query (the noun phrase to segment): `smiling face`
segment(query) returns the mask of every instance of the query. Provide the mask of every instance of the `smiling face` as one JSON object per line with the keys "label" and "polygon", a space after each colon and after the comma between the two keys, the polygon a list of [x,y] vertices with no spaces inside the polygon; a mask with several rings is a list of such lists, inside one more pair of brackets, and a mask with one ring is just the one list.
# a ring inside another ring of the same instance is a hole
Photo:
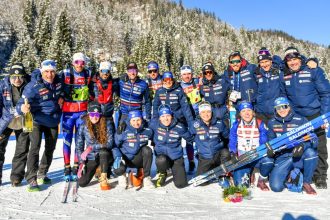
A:
{"label": "smiling face", "polygon": [[142,123],[142,118],[136,117],[131,119],[130,120],[130,124],[133,128],[137,129],[141,127]]}
{"label": "smiling face", "polygon": [[172,120],[172,115],[168,114],[165,114],[161,116],[160,117],[159,119],[162,124],[167,127],[171,124]]}
{"label": "smiling face", "polygon": [[204,122],[207,124],[211,121],[212,116],[212,112],[208,110],[202,110],[204,111],[200,111],[199,114],[201,118],[203,121]]}
{"label": "smiling face", "polygon": [[267,72],[271,69],[272,63],[272,61],[267,59],[263,60],[262,59],[259,63],[260,67],[265,71]]}
{"label": "smiling face", "polygon": [[238,56],[235,56],[231,57],[229,63],[230,67],[233,67],[231,68],[235,71],[233,72],[238,72],[240,69],[242,64],[241,63],[241,57],[237,55]]}
{"label": "smiling face", "polygon": [[163,87],[167,88],[168,89],[172,87],[174,83],[174,80],[171,78],[164,78],[163,81]]}
{"label": "smiling face", "polygon": [[183,82],[187,83],[191,82],[192,78],[192,73],[190,72],[183,72],[185,73],[181,73],[181,78]]}
{"label": "smiling face", "polygon": [[252,120],[254,116],[254,113],[252,109],[246,108],[242,110],[241,109],[240,115],[243,121],[248,122],[246,123],[250,123]]}
{"label": "smiling face", "polygon": [[85,61],[81,60],[76,60],[73,62],[73,66],[76,72],[79,73],[83,71],[85,66]]}
{"label": "smiling face", "polygon": [[301,61],[301,59],[297,58],[290,58],[292,59],[288,59],[287,62],[288,67],[293,71],[298,71],[300,68],[302,64]]}
{"label": "smiling face", "polygon": [[289,113],[291,109],[289,105],[281,105],[283,106],[279,106],[275,108],[277,113],[280,117],[285,118]]}
{"label": "smiling face", "polygon": [[42,79],[48,83],[51,83],[49,84],[53,83],[54,79],[56,74],[54,70],[44,70],[42,73]]}

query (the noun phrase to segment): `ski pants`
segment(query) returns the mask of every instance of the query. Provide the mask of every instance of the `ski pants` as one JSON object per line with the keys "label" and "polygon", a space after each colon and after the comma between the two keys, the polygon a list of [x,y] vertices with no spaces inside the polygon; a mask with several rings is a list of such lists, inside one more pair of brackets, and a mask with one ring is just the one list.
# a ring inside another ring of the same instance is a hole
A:
{"label": "ski pants", "polygon": [[[46,175],[52,162],[53,157],[53,153],[55,149],[58,136],[58,126],[52,128],[41,125],[35,124],[31,133],[29,133],[29,136],[31,144],[27,159],[27,170],[25,175],[25,179],[30,182],[38,177],[42,178]],[[41,145],[42,137],[43,133],[45,140],[45,149],[39,165],[39,153]]]}
{"label": "ski pants", "polygon": [[215,154],[212,159],[203,158],[203,156],[201,155],[199,155],[198,160],[198,164],[196,176],[200,175],[224,163],[229,160],[230,160],[230,153],[228,149],[227,148],[223,148]]}
{"label": "ski pants", "polygon": [[281,192],[285,187],[285,183],[289,174],[291,170],[295,168],[299,168],[303,174],[303,182],[311,184],[313,174],[317,166],[318,160],[318,155],[316,149],[310,148],[306,148],[301,158],[293,158],[291,153],[286,153],[279,156],[275,159],[275,165],[273,169],[270,174],[269,180],[270,188],[275,192]]}
{"label": "ski pants", "polygon": [[182,188],[188,185],[187,180],[184,162],[183,156],[175,160],[170,159],[168,156],[164,155],[157,155],[156,160],[156,164],[157,168],[160,173],[166,173],[167,171],[167,169],[171,168],[173,176],[174,185],[178,188]]}
{"label": "ski pants", "polygon": [[[77,131],[79,126],[82,122],[81,116],[87,112],[83,111],[81,112],[65,112],[63,113],[62,124],[63,144],[63,153],[65,166],[69,166],[70,164],[71,151],[71,147],[73,135],[73,131],[75,128],[75,134],[76,135],[77,135]],[[78,165],[79,160],[78,157],[77,151],[75,149],[74,154],[74,164]],[[75,141],[78,138],[75,136]]]}
{"label": "ski pants", "polygon": [[268,177],[269,174],[273,168],[274,164],[274,158],[264,157],[250,164],[244,166],[235,170],[233,173],[234,182],[235,186],[242,185],[249,187],[250,183],[250,175],[254,168],[258,168],[260,171],[260,175],[263,177]]}
{"label": "ski pants", "polygon": [[[326,179],[327,177],[328,164],[327,162],[328,156],[327,145],[327,141],[326,137],[325,130],[321,128],[318,129],[313,132],[316,133],[318,137],[318,145],[317,149],[318,155],[318,164],[314,174],[314,178],[322,178]],[[309,120],[311,120],[321,115],[319,113],[308,117],[306,118]]]}
{"label": "ski pants", "polygon": [[2,174],[3,166],[5,159],[6,146],[7,146],[11,133],[14,131],[16,139],[16,144],[14,156],[12,161],[12,165],[11,174],[10,178],[12,182],[15,181],[21,182],[24,179],[25,169],[30,142],[29,139],[29,133],[23,132],[23,130],[22,129],[18,130],[13,130],[9,128],[6,128],[0,136],[0,181],[2,178]]}
{"label": "ski pants", "polygon": [[113,157],[112,152],[107,149],[101,149],[99,153],[96,155],[95,160],[87,160],[85,164],[85,173],[78,179],[78,183],[80,187],[86,187],[90,182],[95,174],[97,168],[98,168],[99,165],[101,169],[101,173],[107,173],[110,171],[109,168],[109,164],[113,163]]}
{"label": "ski pants", "polygon": [[128,167],[135,168],[143,168],[144,176],[145,177],[150,176],[150,172],[152,163],[153,156],[151,147],[145,146],[143,147],[142,147],[134,157],[132,160],[128,159],[123,153],[123,159],[125,162],[126,163],[121,163],[119,168],[114,170],[114,173],[118,176],[122,175],[126,172],[126,168]]}

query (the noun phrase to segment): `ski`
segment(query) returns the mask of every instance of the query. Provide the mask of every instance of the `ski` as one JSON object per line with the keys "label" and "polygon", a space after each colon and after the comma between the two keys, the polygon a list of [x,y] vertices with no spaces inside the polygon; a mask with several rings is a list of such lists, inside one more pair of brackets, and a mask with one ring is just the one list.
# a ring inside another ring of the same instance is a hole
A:
{"label": "ski", "polygon": [[[251,157],[248,155],[253,155],[255,156],[254,160],[258,159],[264,156],[265,152],[267,152],[267,146],[272,148],[274,150],[288,144],[298,138],[320,127],[324,124],[329,123],[330,117],[330,112],[329,112],[302,125],[286,133],[281,136],[274,139],[258,147],[253,151],[247,153],[247,155],[242,155],[240,159],[244,161],[244,157]],[[189,184],[197,185],[193,183],[219,172],[222,170],[232,171],[228,168],[234,169],[231,161],[228,162],[221,166],[215,168],[190,180],[188,183]],[[238,168],[244,165],[239,166],[237,164],[234,168]],[[256,152],[257,156],[254,155],[254,152]]]}
{"label": "ski", "polygon": [[68,195],[70,188],[70,181],[68,180],[65,182],[64,189],[61,202],[64,203],[66,203]]}
{"label": "ski", "polygon": [[78,189],[78,181],[76,180],[75,179],[72,183],[72,201],[75,202],[76,202],[78,198],[78,193],[77,195]]}

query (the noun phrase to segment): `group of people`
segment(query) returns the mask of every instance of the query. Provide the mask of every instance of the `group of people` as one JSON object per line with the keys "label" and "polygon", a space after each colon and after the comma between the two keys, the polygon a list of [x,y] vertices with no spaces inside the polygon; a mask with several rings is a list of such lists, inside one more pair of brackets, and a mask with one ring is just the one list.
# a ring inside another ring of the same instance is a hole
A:
{"label": "group of people", "polygon": [[[150,61],[147,65],[147,80],[140,79],[138,65],[132,61],[127,64],[127,72],[117,79],[113,78],[111,63],[106,61],[101,62],[97,73],[93,73],[87,68],[85,55],[81,53],[73,54],[72,65],[57,73],[56,64],[54,60],[44,60],[40,67],[28,75],[21,63],[16,63],[11,66],[8,76],[0,82],[0,184],[6,146],[13,130],[17,139],[10,179],[13,186],[19,186],[24,178],[28,183],[28,191],[40,191],[39,185],[52,183],[47,173],[52,161],[58,135],[58,124],[62,121],[64,168],[64,181],[78,181],[80,187],[86,187],[95,175],[99,178],[101,190],[111,189],[108,179],[113,172],[118,178],[118,186],[127,188],[131,185],[150,188],[164,186],[170,169],[175,187],[180,188],[187,186],[187,174],[193,174],[196,168],[195,155],[198,162],[196,176],[231,160],[235,162],[243,154],[325,113],[330,112],[330,84],[326,74],[319,66],[317,59],[308,59],[301,55],[297,48],[290,47],[285,50],[285,57],[272,56],[266,48],[261,48],[257,55],[258,65],[251,64],[236,50],[228,56],[228,65],[223,74],[218,74],[210,61],[202,65],[201,74],[193,78],[193,68],[184,64],[180,69],[180,82],[171,71],[166,71],[161,74],[158,62]],[[299,170],[303,179],[302,189],[309,194],[317,194],[311,185],[313,181],[318,189],[327,188],[327,150],[324,124],[317,132],[318,140],[310,140],[300,143],[292,148],[276,152],[269,147],[266,157],[233,171],[220,179],[221,186],[226,186],[232,177],[234,184],[248,186],[254,181],[252,171],[259,168],[260,174],[256,185],[262,190],[282,191],[291,182],[291,172]],[[28,112],[32,112],[34,123],[33,132],[23,132],[22,117]],[[120,104],[118,118],[114,117],[114,96],[119,97]],[[157,170],[157,179],[154,183],[150,172],[154,157]],[[182,141],[183,137],[186,142],[186,149],[188,168],[186,172]],[[73,166],[70,161],[73,135],[75,135],[75,147]],[[45,148],[40,162],[39,153],[43,134],[45,138]],[[229,111],[237,111],[234,121],[230,121]],[[136,169],[135,175],[129,169]]]}

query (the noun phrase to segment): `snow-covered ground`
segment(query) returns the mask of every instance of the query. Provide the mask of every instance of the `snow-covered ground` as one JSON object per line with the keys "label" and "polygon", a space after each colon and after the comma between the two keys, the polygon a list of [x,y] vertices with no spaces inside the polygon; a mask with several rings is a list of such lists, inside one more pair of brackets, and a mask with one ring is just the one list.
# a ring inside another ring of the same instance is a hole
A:
{"label": "snow-covered ground", "polygon": [[[64,204],[60,202],[63,191],[62,173],[63,168],[62,145],[62,140],[59,140],[52,165],[49,172],[49,177],[53,179],[53,184],[49,186],[41,185],[42,192],[29,193],[26,189],[26,181],[21,187],[15,188],[11,187],[9,177],[11,169],[11,161],[14,151],[15,144],[12,140],[7,147],[6,160],[3,173],[3,184],[0,188],[0,219],[97,219],[221,219],[318,219],[330,219],[329,203],[330,199],[330,189],[317,191],[319,195],[313,196],[302,193],[294,193],[286,191],[281,193],[263,192],[256,188],[252,189],[252,200],[245,200],[240,203],[225,203],[222,199],[222,190],[216,183],[201,187],[189,187],[180,190],[175,188],[173,183],[169,178],[167,186],[161,188],[136,191],[132,189],[126,190],[116,187],[117,179],[111,179],[112,190],[108,191],[100,191],[98,182],[94,181],[87,188],[79,188],[78,202],[72,202],[69,194],[68,203]],[[156,170],[153,166],[153,176]]]}

